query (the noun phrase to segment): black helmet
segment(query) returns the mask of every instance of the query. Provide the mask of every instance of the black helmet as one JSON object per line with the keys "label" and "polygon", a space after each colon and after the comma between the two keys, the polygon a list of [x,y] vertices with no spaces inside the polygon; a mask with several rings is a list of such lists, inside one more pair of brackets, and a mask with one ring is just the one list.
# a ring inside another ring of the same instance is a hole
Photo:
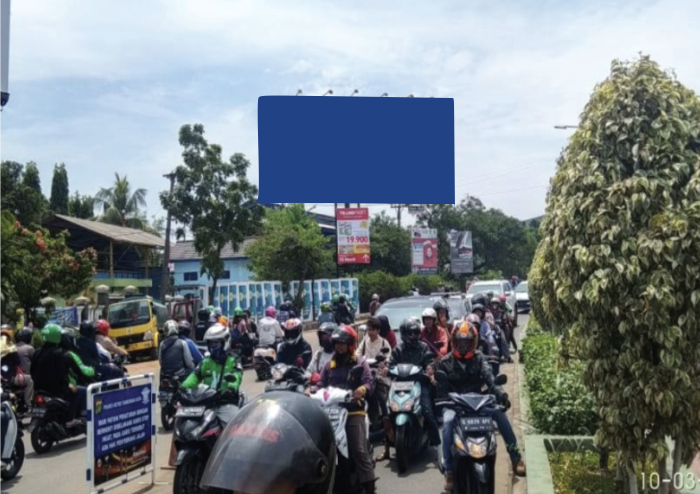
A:
{"label": "black helmet", "polygon": [[178,323],[178,329],[179,335],[187,337],[189,337],[189,336],[191,332],[191,327],[190,323],[186,320],[183,320]]}
{"label": "black helmet", "polygon": [[209,319],[211,314],[209,310],[207,308],[203,308],[198,311],[198,320],[202,322],[208,322]]}
{"label": "black helmet", "polygon": [[433,307],[439,318],[440,311],[445,311],[447,319],[449,319],[450,312],[449,310],[449,306],[445,300],[443,299],[439,299],[434,303]]}
{"label": "black helmet", "polygon": [[419,342],[421,330],[421,324],[419,320],[415,318],[408,318],[403,321],[400,326],[400,331],[402,342],[406,343],[410,345],[415,345]]}
{"label": "black helmet", "polygon": [[320,336],[321,333],[326,334],[330,336],[332,336],[335,331],[339,328],[337,324],[334,322],[325,322],[318,328],[317,332]]}
{"label": "black helmet", "polygon": [[483,304],[479,303],[472,305],[472,313],[474,313],[479,310],[480,311],[482,312],[482,317],[486,312],[485,307]]}
{"label": "black helmet", "polygon": [[24,327],[23,329],[18,332],[15,336],[16,343],[23,342],[27,344],[30,344],[32,339],[33,333],[31,329],[27,327]]}
{"label": "black helmet", "polygon": [[473,296],[471,300],[472,306],[473,307],[476,305],[481,305],[484,307],[488,305],[488,301],[485,294],[481,293],[478,293]]}
{"label": "black helmet", "polygon": [[80,335],[86,338],[91,339],[95,339],[96,331],[95,325],[92,321],[86,320],[81,322],[79,332],[80,330]]}
{"label": "black helmet", "polygon": [[216,442],[202,476],[201,487],[216,488],[231,492],[294,492],[298,494],[326,494],[332,491],[336,465],[336,448],[333,428],[328,417],[317,403],[302,394],[283,391],[271,391],[242,408],[229,422],[221,434],[222,439]]}
{"label": "black helmet", "polygon": [[75,335],[73,331],[69,329],[65,328],[61,332],[61,342],[60,346],[65,350],[71,351],[75,351],[77,348],[75,340]]}

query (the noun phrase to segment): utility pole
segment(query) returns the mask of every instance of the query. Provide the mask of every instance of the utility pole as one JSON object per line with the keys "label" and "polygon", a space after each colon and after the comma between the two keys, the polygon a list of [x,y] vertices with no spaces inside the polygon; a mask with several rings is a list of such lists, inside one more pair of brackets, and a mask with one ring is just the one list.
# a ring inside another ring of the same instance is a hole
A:
{"label": "utility pole", "polygon": [[[172,215],[168,209],[166,224],[165,243],[165,247],[163,264],[161,288],[161,300],[165,301],[165,296],[168,294],[170,287],[169,288],[170,276],[169,269],[171,225]],[[170,180],[170,195],[172,196],[174,189],[175,174],[173,172],[164,175],[162,175]]]}
{"label": "utility pole", "polygon": [[402,210],[404,207],[408,207],[408,205],[406,204],[391,204],[390,208],[398,210],[397,211],[397,222],[399,227],[401,227],[401,216]]}

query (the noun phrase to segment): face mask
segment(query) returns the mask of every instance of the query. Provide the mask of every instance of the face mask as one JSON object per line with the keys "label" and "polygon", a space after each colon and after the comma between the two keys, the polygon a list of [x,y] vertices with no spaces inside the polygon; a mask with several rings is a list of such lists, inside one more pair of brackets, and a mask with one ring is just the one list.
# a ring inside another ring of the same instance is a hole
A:
{"label": "face mask", "polygon": [[323,350],[327,353],[332,353],[333,351],[333,345],[332,341],[328,340],[327,341],[323,341],[322,344]]}

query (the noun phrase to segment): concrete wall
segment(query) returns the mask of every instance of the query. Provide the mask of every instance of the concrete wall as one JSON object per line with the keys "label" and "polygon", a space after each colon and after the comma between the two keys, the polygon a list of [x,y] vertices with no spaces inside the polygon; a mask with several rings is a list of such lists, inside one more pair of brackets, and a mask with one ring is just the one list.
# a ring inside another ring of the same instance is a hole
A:
{"label": "concrete wall", "polygon": [[[206,285],[210,285],[211,281],[207,275],[200,275],[201,260],[192,260],[190,261],[173,261],[174,269],[174,286]],[[246,282],[252,280],[252,274],[248,268],[250,261],[246,258],[240,258],[238,259],[224,260],[225,269],[230,272],[230,278],[226,279],[220,279],[219,284],[230,282]],[[185,273],[196,273],[198,279],[194,280],[185,280]]]}

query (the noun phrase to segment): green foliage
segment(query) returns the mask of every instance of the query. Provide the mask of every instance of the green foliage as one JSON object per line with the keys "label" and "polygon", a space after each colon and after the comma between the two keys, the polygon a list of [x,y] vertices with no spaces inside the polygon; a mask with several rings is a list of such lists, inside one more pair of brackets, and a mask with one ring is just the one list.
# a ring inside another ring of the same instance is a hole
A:
{"label": "green foliage", "polygon": [[112,187],[106,188],[101,188],[94,198],[94,205],[102,209],[102,214],[98,219],[99,221],[115,225],[139,229],[146,229],[147,223],[142,209],[146,209],[146,202],[145,197],[147,193],[146,189],[140,188],[133,191],[129,182],[127,176],[120,177],[118,173],[115,173],[115,181]]}
{"label": "green foliage", "polygon": [[62,162],[59,166],[55,164],[51,190],[51,195],[49,203],[49,209],[54,213],[63,215],[68,214],[69,190],[69,185],[68,176],[65,165]]}
{"label": "green foliage", "polygon": [[222,161],[222,146],[208,143],[204,136],[204,127],[200,124],[182,126],[179,133],[179,143],[184,148],[182,154],[184,163],[175,169],[175,184],[173,192],[161,192],[160,199],[164,209],[170,212],[176,221],[187,226],[194,236],[194,247],[203,256],[201,272],[213,279],[212,294],[224,270],[224,264],[221,258],[221,251],[229,243],[236,251],[245,238],[258,232],[261,224],[262,208],[257,202],[258,188],[248,180],[247,173],[250,163],[243,154],[237,153],[230,157],[228,162]]}
{"label": "green foliage", "polygon": [[614,471],[600,472],[600,454],[590,451],[580,452],[549,453],[549,458],[552,474],[552,478],[556,494],[617,494]]}
{"label": "green foliage", "polygon": [[536,326],[531,327],[532,321],[528,321],[527,337],[523,341],[521,353],[525,363],[531,420],[535,428],[542,433],[557,435],[592,435],[597,427],[597,420],[591,395],[587,391],[582,382],[583,365],[575,362],[563,369],[557,369],[555,364],[559,348],[557,338],[553,335],[540,332]]}
{"label": "green foliage", "polygon": [[700,98],[646,57],[632,63],[613,62],[610,76],[596,88],[581,117],[581,123],[561,157],[550,190],[545,218],[542,224],[544,265],[541,288],[551,306],[540,308],[558,327],[569,328],[566,334],[570,350],[586,362],[583,380],[596,398],[600,425],[597,438],[602,446],[619,452],[624,463],[647,457],[655,463],[667,456],[665,437],[683,437],[682,460],[688,463],[700,445],[700,332],[699,306],[700,300]]}
{"label": "green foliage", "polygon": [[394,219],[383,213],[374,216],[370,223],[371,255],[370,270],[379,270],[399,276],[408,275],[411,271],[411,236],[408,229],[400,227]]}
{"label": "green foliage", "polygon": [[90,196],[81,196],[77,191],[69,198],[68,205],[68,215],[74,217],[84,219],[93,219],[94,215],[95,199]]}
{"label": "green foliage", "polygon": [[24,166],[14,161],[3,161],[1,166],[2,170],[0,198],[2,210],[8,210],[23,224],[33,226],[39,226],[46,213],[47,202],[41,190],[40,179],[38,169],[35,163],[31,162]]}
{"label": "green foliage", "polygon": [[434,275],[421,275],[411,274],[402,277],[398,277],[392,274],[381,271],[371,271],[373,272],[359,273],[354,276],[358,278],[360,290],[360,307],[362,311],[368,311],[372,294],[376,293],[380,296],[380,300],[384,301],[393,298],[406,296],[412,286],[416,286],[422,294],[429,294],[436,291],[438,286],[445,282],[441,277]]}

